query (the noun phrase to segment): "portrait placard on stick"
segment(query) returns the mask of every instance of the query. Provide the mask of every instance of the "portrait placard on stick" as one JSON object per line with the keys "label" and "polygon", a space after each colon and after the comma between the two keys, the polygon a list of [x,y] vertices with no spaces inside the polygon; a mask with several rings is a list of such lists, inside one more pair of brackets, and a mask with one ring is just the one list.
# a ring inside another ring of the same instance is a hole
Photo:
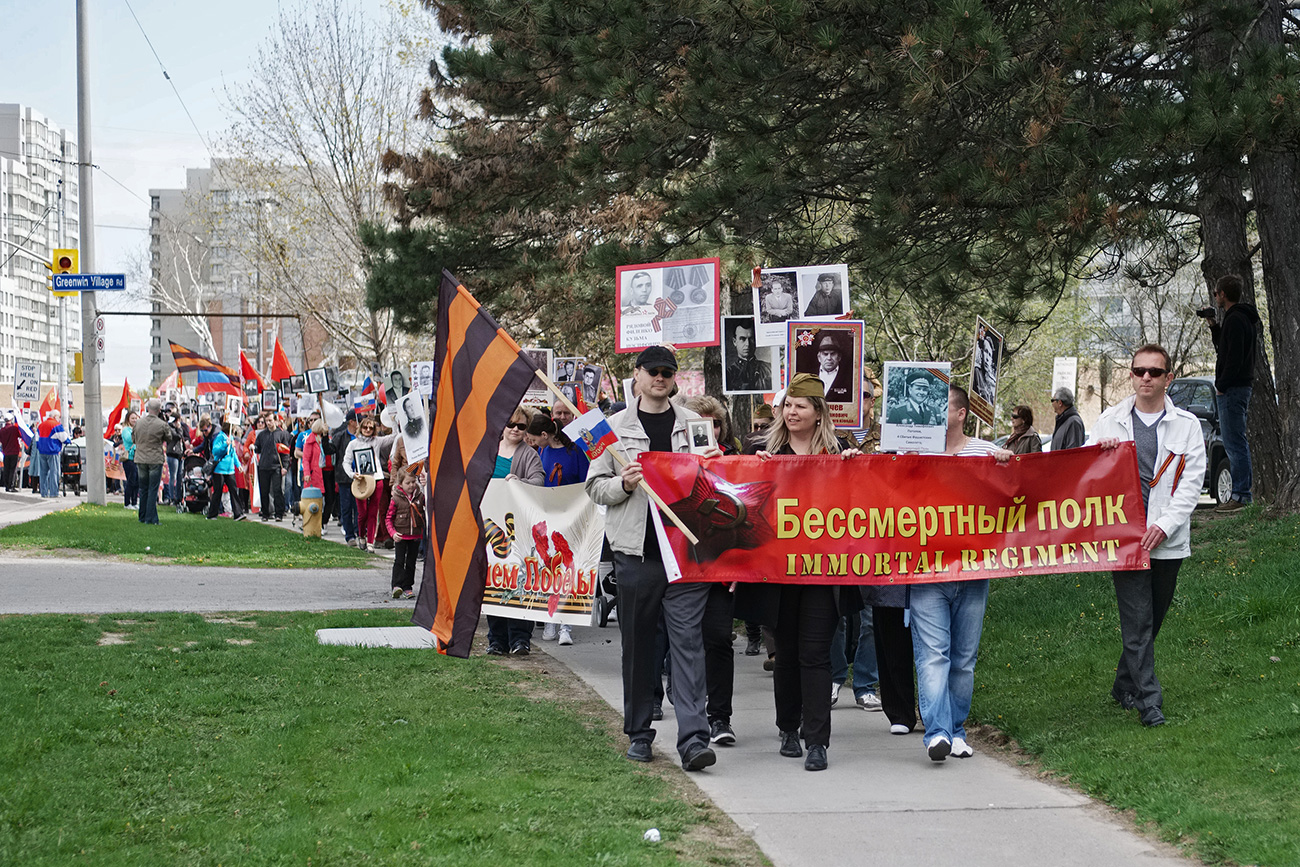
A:
{"label": "portrait placard on stick", "polygon": [[[550,376],[554,366],[554,350],[550,348],[530,347],[524,347],[523,351],[531,359],[536,369]],[[523,402],[531,404],[550,404],[551,394],[539,377],[535,377],[524,395]]]}
{"label": "portrait placard on stick", "polygon": [[798,320],[788,322],[789,360],[786,386],[796,373],[811,374],[822,381],[830,414],[837,428],[855,429],[862,426],[862,383],[864,324],[862,320],[810,321]]}
{"label": "portrait placard on stick", "polygon": [[765,393],[775,391],[780,384],[779,346],[758,346],[756,342],[756,324],[754,316],[725,316],[723,320],[722,360],[723,364],[723,391],[727,394]]}
{"label": "portrait placard on stick", "polygon": [[817,266],[770,268],[760,270],[759,285],[754,288],[754,307],[758,322],[757,345],[783,345],[787,338],[786,323],[794,319],[819,321],[834,319],[847,313],[850,309],[849,289],[847,264]]}
{"label": "portrait placard on stick", "polygon": [[652,344],[669,343],[680,349],[718,344],[720,324],[720,259],[711,258],[622,266],[616,269],[618,300],[615,310],[616,351],[622,353],[638,351]]}
{"label": "portrait placard on stick", "polygon": [[981,317],[977,317],[972,358],[972,374],[969,392],[972,413],[990,426],[994,426],[996,389],[1004,337]]}

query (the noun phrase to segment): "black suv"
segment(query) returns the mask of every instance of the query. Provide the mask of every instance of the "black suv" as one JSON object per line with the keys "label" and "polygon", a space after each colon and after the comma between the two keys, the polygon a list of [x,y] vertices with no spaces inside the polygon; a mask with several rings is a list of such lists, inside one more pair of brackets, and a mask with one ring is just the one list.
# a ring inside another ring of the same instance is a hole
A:
{"label": "black suv", "polygon": [[1176,406],[1190,412],[1201,419],[1207,457],[1207,472],[1204,484],[1217,503],[1222,503],[1230,499],[1232,488],[1231,466],[1222,442],[1214,382],[1212,377],[1186,377],[1177,379],[1168,387],[1167,395]]}

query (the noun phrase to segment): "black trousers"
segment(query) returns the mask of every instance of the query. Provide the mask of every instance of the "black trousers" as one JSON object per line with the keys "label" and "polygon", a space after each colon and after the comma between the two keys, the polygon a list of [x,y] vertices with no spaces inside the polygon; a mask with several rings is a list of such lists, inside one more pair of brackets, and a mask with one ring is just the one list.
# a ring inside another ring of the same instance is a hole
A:
{"label": "black trousers", "polygon": [[778,618],[774,630],[776,649],[774,673],[774,690],[777,726],[782,731],[799,731],[806,745],[829,746],[831,726],[831,674],[830,649],[839,618],[834,587],[822,585],[782,585]]}
{"label": "black trousers", "polygon": [[879,694],[883,711],[891,724],[902,724],[913,730],[917,724],[914,656],[910,628],[904,625],[904,608],[872,606],[874,643],[876,647],[879,681]]}
{"label": "black trousers", "polygon": [[395,557],[391,579],[391,586],[406,591],[413,591],[417,556],[423,541],[422,537],[414,539],[401,539],[395,540]]}
{"label": "black trousers", "polygon": [[531,639],[534,629],[534,621],[524,619],[494,615],[486,615],[488,626],[488,638],[489,644],[498,646],[506,650],[510,650],[520,645],[531,648]]}
{"label": "black trousers", "polygon": [[677,750],[682,756],[692,744],[708,745],[709,727],[705,709],[707,689],[705,679],[702,622],[710,588],[704,583],[668,582],[662,563],[615,551],[613,555],[619,607],[618,621],[622,639],[622,675],[624,695],[624,730],[630,740],[653,740],[655,733],[651,719],[654,702],[656,635],[662,613],[668,637],[671,662],[674,710],[678,729]]}
{"label": "black trousers", "polygon": [[717,721],[729,723],[731,718],[734,676],[734,650],[732,639],[734,595],[724,583],[709,584],[710,589],[704,611],[702,627],[707,695],[706,713],[710,723]]}
{"label": "black trousers", "polygon": [[338,495],[335,482],[335,470],[330,470],[322,470],[323,492],[323,498],[322,525],[327,524],[331,516],[339,515],[338,504]]}
{"label": "black trousers", "polygon": [[232,511],[232,518],[237,519],[244,513],[243,505],[236,482],[235,476],[231,474],[214,474],[209,481],[209,503],[206,513],[207,518],[215,518],[220,514],[222,503],[222,490],[223,486],[229,491]]}
{"label": "black trousers", "polygon": [[259,467],[257,471],[258,484],[261,498],[261,515],[263,519],[270,517],[280,518],[284,516],[286,508],[281,475],[278,466],[265,469]]}
{"label": "black trousers", "polygon": [[11,455],[4,455],[3,460],[3,487],[8,490],[16,489],[18,480],[15,476],[19,455],[15,454]]}
{"label": "black trousers", "polygon": [[1119,701],[1125,694],[1133,695],[1137,709],[1162,708],[1162,689],[1155,672],[1154,644],[1175,593],[1177,576],[1183,559],[1152,559],[1150,570],[1113,573],[1121,629],[1122,649],[1111,694]]}

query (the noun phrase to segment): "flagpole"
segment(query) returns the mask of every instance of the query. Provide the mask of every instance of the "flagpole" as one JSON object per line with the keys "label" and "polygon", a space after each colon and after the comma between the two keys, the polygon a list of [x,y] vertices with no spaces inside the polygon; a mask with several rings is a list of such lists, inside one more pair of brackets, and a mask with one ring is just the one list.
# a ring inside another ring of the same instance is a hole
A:
{"label": "flagpole", "polygon": [[[643,477],[638,484],[658,506],[661,510],[688,539],[694,545],[701,544],[698,539],[667,504],[647,483]],[[535,370],[536,375],[545,385],[570,411],[576,418],[583,415],[578,409],[544,372],[540,370]],[[626,465],[628,461],[626,457],[611,447],[610,451],[614,458],[622,465]],[[520,351],[520,356],[528,360],[531,366],[532,360],[524,353]]]}

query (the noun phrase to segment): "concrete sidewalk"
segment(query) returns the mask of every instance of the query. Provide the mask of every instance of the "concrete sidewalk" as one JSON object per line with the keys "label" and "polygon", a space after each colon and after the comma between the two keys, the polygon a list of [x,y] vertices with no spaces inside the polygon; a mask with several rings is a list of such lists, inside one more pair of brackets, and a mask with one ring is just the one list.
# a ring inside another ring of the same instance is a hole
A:
{"label": "concrete sidewalk", "polygon": [[[780,757],[770,673],[762,671],[762,657],[742,656],[743,636],[737,641],[733,723],[738,739],[733,747],[716,747],[718,764],[689,777],[754,840],[777,867],[822,867],[850,859],[899,867],[923,867],[959,863],[966,867],[1039,867],[1044,864],[1089,867],[1099,864],[1190,865],[1173,848],[1136,834],[1105,808],[1061,786],[1041,781],[975,745],[975,757],[932,763],[923,749],[921,733],[892,736],[883,713],[861,711],[847,687],[833,710],[828,770],[805,772],[802,760]],[[535,639],[533,644],[583,679],[622,715],[619,631],[611,627],[574,629],[575,645],[564,648]],[[675,722],[671,706],[665,704],[665,721],[656,724],[655,761],[677,764]]]}

